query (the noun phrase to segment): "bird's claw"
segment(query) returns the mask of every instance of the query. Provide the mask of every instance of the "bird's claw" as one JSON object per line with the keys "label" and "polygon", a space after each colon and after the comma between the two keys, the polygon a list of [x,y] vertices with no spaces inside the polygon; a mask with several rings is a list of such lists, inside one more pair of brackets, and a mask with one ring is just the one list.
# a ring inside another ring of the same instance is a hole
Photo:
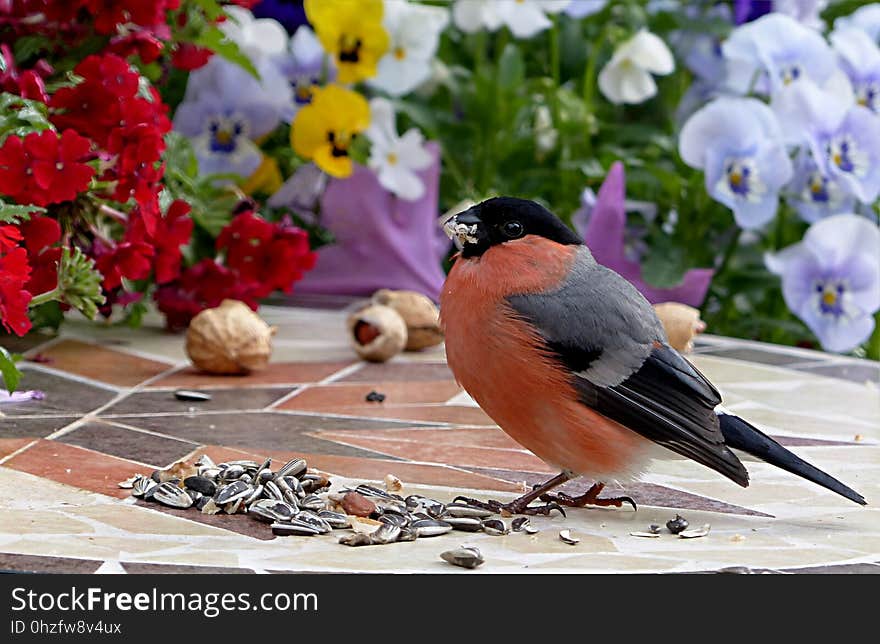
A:
{"label": "bird's claw", "polygon": [[563,492],[555,494],[548,493],[544,494],[539,497],[542,501],[549,503],[557,503],[569,507],[581,508],[589,505],[601,507],[622,507],[624,503],[630,504],[635,512],[638,509],[635,500],[628,496],[623,496],[611,498],[599,498],[594,494],[588,492],[583,495],[574,497]]}
{"label": "bird's claw", "polygon": [[563,517],[567,516],[565,511],[557,502],[551,502],[544,505],[534,506],[521,504],[514,501],[504,504],[496,500],[481,501],[470,497],[459,495],[453,499],[453,502],[462,502],[468,505],[480,508],[497,514],[508,513],[512,515],[520,514],[534,516],[540,515],[549,516],[553,510],[558,510]]}

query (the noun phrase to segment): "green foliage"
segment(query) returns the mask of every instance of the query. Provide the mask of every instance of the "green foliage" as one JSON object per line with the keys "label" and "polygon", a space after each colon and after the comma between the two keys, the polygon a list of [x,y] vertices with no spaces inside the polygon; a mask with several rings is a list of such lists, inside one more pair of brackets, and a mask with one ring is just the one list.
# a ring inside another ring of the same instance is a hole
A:
{"label": "green foliage", "polygon": [[217,27],[211,26],[202,31],[199,35],[193,42],[197,45],[204,47],[213,51],[220,56],[242,67],[256,78],[259,78],[259,73],[251,61],[240,49],[236,43],[226,37],[224,33]]}
{"label": "green foliage", "polygon": [[14,94],[3,92],[0,96],[0,145],[9,135],[16,135],[23,137],[32,132],[39,132],[52,127],[48,120],[46,105],[38,101],[28,100]]}
{"label": "green foliage", "polygon": [[9,203],[0,198],[0,223],[9,224],[18,224],[29,219],[31,214],[38,212],[45,212],[45,209],[34,205],[21,205]]}
{"label": "green foliage", "polygon": [[84,255],[78,247],[70,248],[66,246],[63,250],[58,272],[58,294],[60,299],[80,312],[89,319],[94,319],[97,313],[97,308],[104,303],[105,299],[101,290],[102,277],[95,267],[94,260]]}
{"label": "green foliage", "polygon": [[0,374],[2,377],[5,389],[11,393],[17,389],[22,374],[15,365],[18,357],[12,354],[0,345]]}

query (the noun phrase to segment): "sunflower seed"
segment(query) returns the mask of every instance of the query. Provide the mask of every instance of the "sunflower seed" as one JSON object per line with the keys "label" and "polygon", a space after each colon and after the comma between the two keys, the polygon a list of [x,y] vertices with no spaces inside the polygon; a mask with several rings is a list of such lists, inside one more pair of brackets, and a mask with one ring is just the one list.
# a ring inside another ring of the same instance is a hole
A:
{"label": "sunflower seed", "polygon": [[475,506],[468,505],[464,503],[457,502],[455,503],[451,503],[446,505],[444,516],[447,515],[454,517],[463,517],[488,518],[495,514],[491,511]]}
{"label": "sunflower seed", "polygon": [[203,392],[186,390],[178,390],[174,392],[175,398],[182,401],[201,402],[210,401],[212,397],[211,395]]}
{"label": "sunflower seed", "polygon": [[151,497],[164,505],[171,507],[186,509],[193,505],[193,499],[182,489],[170,482],[166,482],[158,485]]}
{"label": "sunflower seed", "polygon": [[484,563],[484,560],[479,550],[474,547],[468,547],[462,546],[462,547],[444,552],[440,554],[441,558],[451,564],[457,566],[472,569]]}
{"label": "sunflower seed", "polygon": [[695,528],[682,531],[678,534],[679,538],[695,538],[704,537],[708,535],[711,528],[710,524],[705,524],[700,528]]}
{"label": "sunflower seed", "polygon": [[560,540],[570,545],[574,545],[580,542],[580,539],[571,536],[571,531],[567,529],[560,531],[559,536]]}
{"label": "sunflower seed", "polygon": [[453,526],[445,521],[430,519],[428,520],[419,520],[412,523],[411,527],[415,529],[419,537],[430,537],[442,535],[452,531]]}
{"label": "sunflower seed", "polygon": [[509,534],[509,530],[503,521],[499,519],[486,519],[482,521],[483,531],[487,534],[494,536],[501,536]]}
{"label": "sunflower seed", "polygon": [[222,505],[233,502],[239,499],[247,497],[252,491],[251,486],[243,481],[235,481],[219,489],[215,496],[215,500],[218,505]]}

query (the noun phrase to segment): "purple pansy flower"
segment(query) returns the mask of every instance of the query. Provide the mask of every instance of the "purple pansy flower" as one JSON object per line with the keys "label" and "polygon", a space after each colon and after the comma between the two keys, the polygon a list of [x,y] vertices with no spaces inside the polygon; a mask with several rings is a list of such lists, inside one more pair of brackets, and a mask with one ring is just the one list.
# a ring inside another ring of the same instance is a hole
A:
{"label": "purple pansy flower", "polygon": [[[317,249],[318,262],[296,286],[299,293],[369,295],[381,288],[401,289],[418,291],[436,300],[445,278],[441,263],[451,244],[437,224],[440,162],[438,144],[429,141],[425,146],[432,158],[432,165],[417,173],[427,189],[417,201],[407,201],[397,198],[379,184],[376,174],[367,167],[356,165],[353,174],[345,179],[331,179],[321,200],[321,224],[335,236],[336,243]],[[441,235],[445,240],[442,247],[437,244]]]}
{"label": "purple pansy flower", "polygon": [[[311,102],[314,89],[326,81],[332,81],[335,76],[335,67],[312,30],[306,25],[302,25],[291,38],[289,52],[276,61],[280,71],[289,81],[292,93],[293,101],[287,105],[283,116],[285,121],[290,121],[298,109]],[[324,69],[328,70],[328,79],[323,79]]]}
{"label": "purple pansy flower", "polygon": [[627,258],[625,240],[626,230],[625,195],[625,177],[623,164],[615,161],[600,189],[583,234],[585,242],[599,263],[617,272],[631,283],[652,303],[675,301],[698,307],[704,299],[714,272],[710,269],[693,269],[686,272],[680,285],[670,288],[657,288],[646,283],[642,276],[642,269],[639,262]]}
{"label": "purple pansy flower", "polygon": [[723,56],[735,65],[764,72],[771,93],[786,85],[804,79],[809,79],[820,85],[828,81],[837,69],[833,52],[820,33],[803,25],[790,16],[778,13],[771,13],[734,30],[722,46]]}
{"label": "purple pansy flower", "polygon": [[45,392],[38,390],[33,390],[10,392],[4,389],[0,389],[0,404],[10,403],[9,404],[31,401],[29,400],[43,400],[45,397]]}
{"label": "purple pansy flower", "polygon": [[734,18],[737,25],[754,20],[772,11],[772,0],[734,0]]}
{"label": "purple pansy flower", "polygon": [[302,0],[260,0],[252,9],[253,15],[258,18],[271,18],[276,20],[282,24],[289,33],[293,33],[302,25],[308,24]]}
{"label": "purple pansy flower", "polygon": [[865,218],[851,214],[840,214],[820,221],[812,225],[801,242],[765,257],[766,266],[773,272],[782,276],[783,295],[788,306],[813,332],[826,350],[836,352],[849,352],[864,342],[871,336],[875,326],[873,315],[880,309],[880,229]]}
{"label": "purple pansy flower", "polygon": [[682,159],[690,166],[704,171],[707,192],[716,200],[731,208],[738,225],[748,229],[757,228],[769,222],[777,211],[779,190],[791,179],[793,171],[775,115],[765,104],[755,99],[745,98],[719,97],[692,115],[684,125],[680,133],[679,148]]}
{"label": "purple pansy flower", "polygon": [[880,193],[880,117],[861,105],[853,104],[834,94],[822,91],[812,83],[798,83],[780,92],[774,99],[774,107],[784,127],[784,134],[787,141],[795,144],[804,142],[808,144],[814,158],[823,173],[837,180],[862,202],[869,203],[874,201]]}

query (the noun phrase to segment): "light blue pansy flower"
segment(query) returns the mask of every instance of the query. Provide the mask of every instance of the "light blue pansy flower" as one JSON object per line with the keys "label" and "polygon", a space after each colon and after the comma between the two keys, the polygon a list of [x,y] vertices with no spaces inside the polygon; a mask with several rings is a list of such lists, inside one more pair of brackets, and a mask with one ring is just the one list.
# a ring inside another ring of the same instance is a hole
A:
{"label": "light blue pansy flower", "polygon": [[871,336],[875,326],[873,315],[880,309],[880,229],[865,218],[852,214],[840,214],[820,221],[812,225],[805,235],[803,241],[774,254],[765,255],[765,262],[768,268],[782,277],[783,296],[789,308],[812,330],[826,350],[836,352],[849,352],[864,342]]}
{"label": "light blue pansy flower", "polygon": [[850,97],[844,97],[820,90],[812,82],[794,84],[774,97],[773,107],[784,126],[784,135],[787,141],[794,144],[806,142],[821,171],[826,175],[835,179],[862,202],[871,203],[880,195],[880,117],[865,107],[852,103]]}
{"label": "light blue pansy flower", "polygon": [[834,31],[830,36],[831,43],[838,55],[841,68],[850,80],[855,97],[857,103],[870,109],[876,113],[880,112],[880,48],[864,31],[854,28],[842,28]]}
{"label": "light blue pansy flower", "polygon": [[285,121],[291,121],[296,112],[303,106],[311,102],[314,90],[324,82],[323,75],[326,69],[328,76],[327,80],[332,80],[335,75],[335,68],[312,30],[307,25],[301,25],[290,40],[290,50],[276,60],[279,69],[289,82],[291,89],[293,101],[288,104],[283,115]]}
{"label": "light blue pansy flower", "polygon": [[836,19],[834,23],[835,30],[843,28],[857,28],[863,31],[867,34],[876,42],[880,43],[880,3],[873,3],[861,7],[848,16],[843,16]]}
{"label": "light blue pansy flower", "polygon": [[599,12],[607,5],[608,0],[572,0],[570,4],[566,7],[565,12],[568,16],[577,19],[584,18]]}
{"label": "light blue pansy flower", "polygon": [[723,55],[735,65],[761,70],[765,75],[765,88],[768,81],[771,94],[787,84],[806,78],[820,85],[829,80],[836,70],[834,54],[822,35],[787,15],[779,13],[770,13],[753,22],[747,23],[734,30],[722,46]]}
{"label": "light blue pansy flower", "polygon": [[743,228],[752,229],[764,225],[774,217],[778,204],[779,190],[791,179],[793,171],[791,162],[786,152],[779,125],[773,112],[759,100],[747,98],[719,97],[693,114],[683,126],[679,140],[679,153],[688,166],[704,170],[707,193],[731,209],[738,224]]}
{"label": "light blue pansy flower", "polygon": [[855,198],[840,182],[822,171],[807,150],[802,150],[795,164],[795,174],[787,189],[787,200],[805,221],[812,223],[836,214],[852,212],[855,204]]}

